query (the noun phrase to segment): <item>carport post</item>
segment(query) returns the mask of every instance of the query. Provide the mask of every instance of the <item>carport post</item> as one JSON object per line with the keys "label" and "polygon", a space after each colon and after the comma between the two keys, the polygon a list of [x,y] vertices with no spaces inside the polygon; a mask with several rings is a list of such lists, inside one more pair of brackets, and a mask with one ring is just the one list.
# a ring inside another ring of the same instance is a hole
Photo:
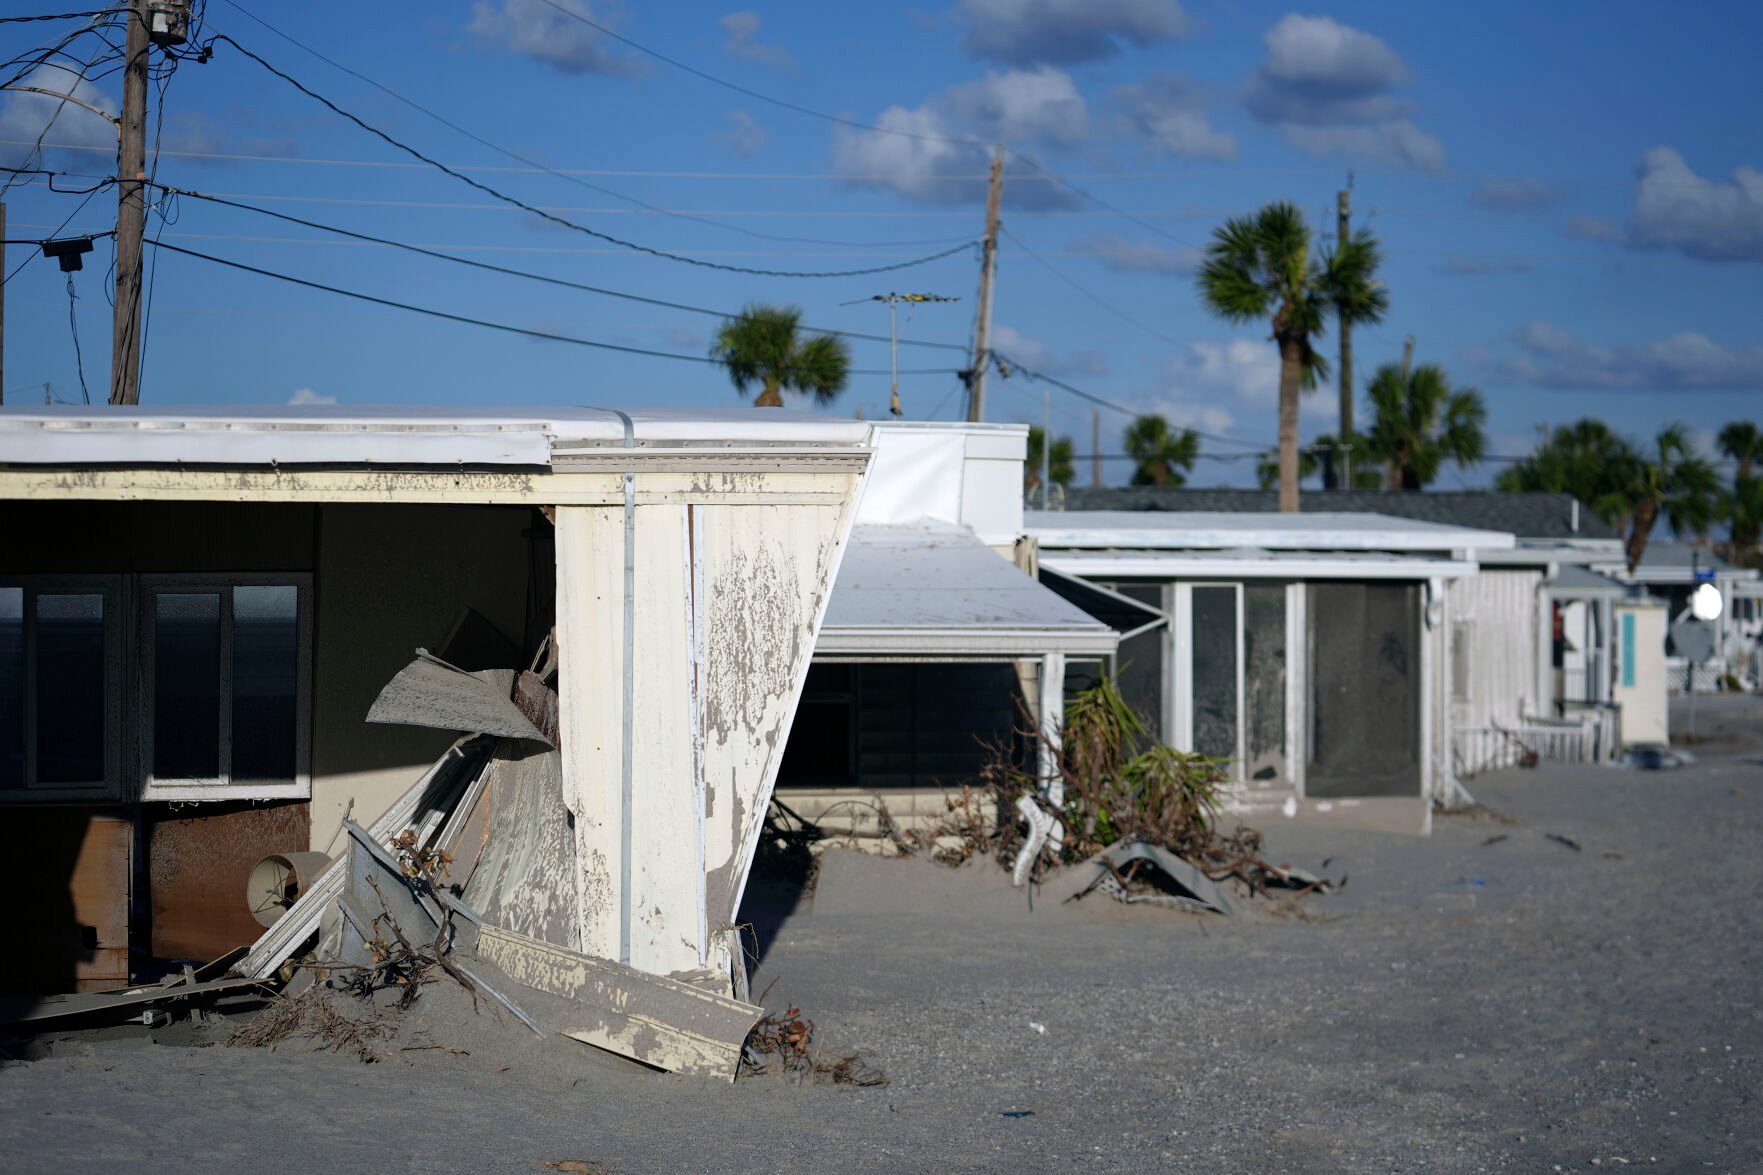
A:
{"label": "carport post", "polygon": [[1063,811],[1064,789],[1059,760],[1064,712],[1063,700],[1066,657],[1064,653],[1045,653],[1040,660],[1037,720],[1040,732],[1037,768],[1045,798],[1056,811]]}

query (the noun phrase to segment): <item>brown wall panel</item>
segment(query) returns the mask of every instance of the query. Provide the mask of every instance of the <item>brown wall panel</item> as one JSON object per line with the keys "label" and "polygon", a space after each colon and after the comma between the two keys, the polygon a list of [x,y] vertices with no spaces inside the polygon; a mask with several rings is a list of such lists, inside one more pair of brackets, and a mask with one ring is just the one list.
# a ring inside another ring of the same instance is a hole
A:
{"label": "brown wall panel", "polygon": [[0,952],[0,992],[11,994],[55,993],[121,986],[128,982],[128,917],[133,824],[119,813],[91,808],[7,808],[0,820],[0,889],[8,898],[7,946]]}
{"label": "brown wall panel", "polygon": [[152,926],[150,953],[158,957],[207,961],[255,940],[264,930],[249,911],[245,887],[251,869],[267,854],[306,850],[310,834],[309,804],[301,801],[271,805],[211,804],[188,806],[149,805],[146,810],[149,880]]}

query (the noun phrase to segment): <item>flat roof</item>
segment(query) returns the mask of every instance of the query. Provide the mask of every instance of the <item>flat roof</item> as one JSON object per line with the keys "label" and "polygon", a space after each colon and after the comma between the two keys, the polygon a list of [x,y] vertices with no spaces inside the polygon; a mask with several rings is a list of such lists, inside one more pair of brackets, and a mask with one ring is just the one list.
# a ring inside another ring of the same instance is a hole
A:
{"label": "flat roof", "polygon": [[1104,655],[1115,650],[1116,631],[1051,591],[987,545],[966,527],[927,520],[909,525],[855,525],[830,598],[816,649],[816,657],[894,657],[900,659],[990,659],[1058,652]]}
{"label": "flat roof", "polygon": [[1477,563],[1453,559],[1447,555],[1399,554],[1377,551],[1271,551],[1252,547],[1214,550],[1137,548],[1049,550],[1043,547],[1040,557],[1043,565],[1066,574],[1091,579],[1193,579],[1204,578],[1308,580],[1415,580],[1476,574]]}
{"label": "flat roof", "polygon": [[1511,549],[1516,541],[1510,533],[1443,525],[1377,514],[1320,512],[1298,514],[1267,512],[1028,511],[1024,527],[1046,549],[1221,550],[1251,548],[1267,551],[1450,551],[1470,549]]}
{"label": "flat roof", "polygon": [[785,410],[692,410],[558,406],[282,405],[0,407],[0,465],[89,465],[450,464],[547,466],[555,448],[623,445],[627,418],[637,445],[861,445],[869,439],[870,423]]}

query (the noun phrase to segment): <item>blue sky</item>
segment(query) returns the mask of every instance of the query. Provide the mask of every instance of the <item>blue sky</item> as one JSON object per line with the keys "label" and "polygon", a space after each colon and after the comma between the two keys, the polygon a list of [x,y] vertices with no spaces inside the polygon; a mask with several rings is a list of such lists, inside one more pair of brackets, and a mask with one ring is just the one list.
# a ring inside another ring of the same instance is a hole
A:
{"label": "blue sky", "polygon": [[[1355,219],[1385,243],[1392,315],[1355,336],[1362,378],[1416,336],[1417,357],[1484,391],[1494,453],[1527,452],[1541,426],[1595,413],[1636,438],[1679,419],[1706,437],[1728,420],[1762,416],[1763,96],[1753,65],[1763,17],[1753,5],[1572,4],[1470,8],[1352,3],[1306,8],[1166,0],[964,0],[909,6],[557,3],[732,84],[823,113],[946,142],[853,130],[731,91],[614,43],[541,0],[382,5],[240,3],[304,43],[505,149],[576,176],[577,184],[518,164],[289,43],[225,0],[208,0],[206,23],[400,140],[510,194],[602,233],[707,261],[769,270],[847,270],[915,258],[979,237],[987,143],[1001,141],[1129,218],[1013,163],[1008,170],[994,330],[999,352],[1114,402],[1245,443],[1206,442],[1208,452],[1243,452],[1273,440],[1276,360],[1264,329],[1234,329],[1204,313],[1193,292],[1192,258],[1222,218],[1288,198],[1330,229],[1335,192],[1353,170]],[[158,179],[316,221],[651,298],[728,311],[750,301],[795,303],[811,325],[885,334],[886,307],[842,303],[894,290],[960,297],[902,315],[902,336],[963,344],[972,337],[977,251],[893,273],[819,280],[735,274],[643,255],[522,213],[414,161],[321,107],[222,42],[208,64],[183,63],[167,86]],[[363,304],[170,253],[157,254],[142,399],[155,402],[572,403],[730,406],[738,399],[715,367],[520,338]],[[636,347],[702,357],[717,319],[460,268],[188,198],[148,224],[167,244],[450,313]],[[6,286],[6,399],[80,398],[63,275],[39,258]],[[10,239],[107,229],[115,197],[53,194],[39,181],[7,192]],[[902,347],[902,385],[908,416],[952,418],[961,411],[956,352]],[[109,367],[106,239],[75,278],[87,384],[101,401]],[[107,176],[107,123],[70,106],[45,136],[44,167]],[[18,164],[57,104],[41,93],[0,94],[0,162]],[[1021,376],[991,383],[988,418],[1039,421],[1043,386]],[[887,375],[863,374],[832,410],[885,414]],[[1088,450],[1091,405],[1054,391],[1055,429]],[[0,25],[7,58],[59,37],[71,24]],[[1205,462],[1195,481],[1240,483],[1253,476],[1251,461]],[[1305,435],[1335,427],[1330,391],[1303,401]],[[75,96],[114,111],[118,78],[81,83]],[[858,342],[855,366],[885,373],[886,344]],[[1103,410],[1104,451],[1117,452],[1124,418]],[[74,75],[44,68],[30,83],[65,92]],[[1439,483],[1485,484],[1493,465]],[[84,59],[102,46],[90,36],[69,47]]]}

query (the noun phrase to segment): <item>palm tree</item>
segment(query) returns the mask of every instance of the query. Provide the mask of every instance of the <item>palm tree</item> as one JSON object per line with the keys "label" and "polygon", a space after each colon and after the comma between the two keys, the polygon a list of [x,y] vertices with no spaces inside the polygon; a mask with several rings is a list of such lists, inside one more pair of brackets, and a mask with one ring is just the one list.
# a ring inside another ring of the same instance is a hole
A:
{"label": "palm tree", "polygon": [[1124,444],[1127,452],[1136,463],[1130,484],[1179,487],[1185,484],[1187,472],[1192,470],[1198,455],[1199,437],[1190,428],[1175,432],[1164,417],[1156,413],[1138,416],[1125,431]]}
{"label": "palm tree", "polygon": [[1712,520],[1719,495],[1718,479],[1713,466],[1698,454],[1686,428],[1678,423],[1659,431],[1651,455],[1635,452],[1621,471],[1632,506],[1631,523],[1625,545],[1628,568],[1631,574],[1638,568],[1657,519],[1664,513],[1678,534],[1704,534]]}
{"label": "palm tree", "polygon": [[[1070,436],[1056,437],[1047,456],[1049,478],[1052,484],[1068,489],[1075,479],[1074,442]],[[1031,426],[1028,435],[1027,458],[1024,470],[1024,493],[1039,490],[1043,456],[1044,433],[1039,426]]]}
{"label": "palm tree", "polygon": [[1722,454],[1738,463],[1732,489],[1727,496],[1724,510],[1731,529],[1730,539],[1731,557],[1736,564],[1748,565],[1763,535],[1763,477],[1754,472],[1758,462],[1763,459],[1763,430],[1753,421],[1736,421],[1726,425],[1718,435],[1717,442]]}
{"label": "palm tree", "polygon": [[744,394],[750,384],[760,383],[763,390],[754,402],[756,407],[783,407],[782,389],[813,395],[817,404],[829,404],[846,385],[850,364],[849,350],[844,342],[835,336],[821,335],[804,338],[797,333],[801,312],[798,308],[748,304],[737,317],[725,319],[709,351],[712,359],[725,366],[736,390]]}
{"label": "palm tree", "polygon": [[1715,468],[1697,453],[1686,428],[1678,423],[1658,432],[1650,452],[1643,451],[1617,435],[1600,421],[1588,418],[1559,430],[1532,457],[1505,470],[1496,479],[1496,488],[1507,492],[1544,491],[1572,493],[1617,530],[1624,540],[1627,565],[1631,573],[1639,566],[1658,518],[1665,516],[1678,534],[1704,534],[1716,513],[1720,495]]}
{"label": "palm tree", "polygon": [[1620,533],[1626,533],[1634,504],[1628,493],[1625,471],[1637,459],[1632,447],[1600,420],[1587,418],[1555,431],[1534,455],[1501,471],[1494,482],[1497,489],[1506,492],[1565,492],[1574,496]]}
{"label": "palm tree", "polygon": [[1309,389],[1328,373],[1328,364],[1312,343],[1323,332],[1326,315],[1337,303],[1361,304],[1374,297],[1369,266],[1377,262],[1374,248],[1348,247],[1312,258],[1310,230],[1297,206],[1277,201],[1251,217],[1233,218],[1215,230],[1198,275],[1198,293],[1208,310],[1236,324],[1267,317],[1280,355],[1279,414],[1280,509],[1289,513],[1299,509],[1298,400],[1300,388]]}
{"label": "palm tree", "polygon": [[1753,476],[1756,463],[1763,458],[1763,431],[1756,423],[1749,421],[1735,421],[1724,426],[1718,435],[1717,444],[1724,455],[1738,463],[1738,475],[1742,480]]}
{"label": "palm tree", "polygon": [[1371,453],[1385,461],[1385,490],[1419,490],[1434,482],[1445,459],[1464,469],[1480,459],[1484,451],[1486,410],[1479,392],[1472,388],[1454,389],[1438,365],[1420,365],[1405,376],[1400,364],[1384,364],[1367,387],[1374,417],[1369,435]]}

